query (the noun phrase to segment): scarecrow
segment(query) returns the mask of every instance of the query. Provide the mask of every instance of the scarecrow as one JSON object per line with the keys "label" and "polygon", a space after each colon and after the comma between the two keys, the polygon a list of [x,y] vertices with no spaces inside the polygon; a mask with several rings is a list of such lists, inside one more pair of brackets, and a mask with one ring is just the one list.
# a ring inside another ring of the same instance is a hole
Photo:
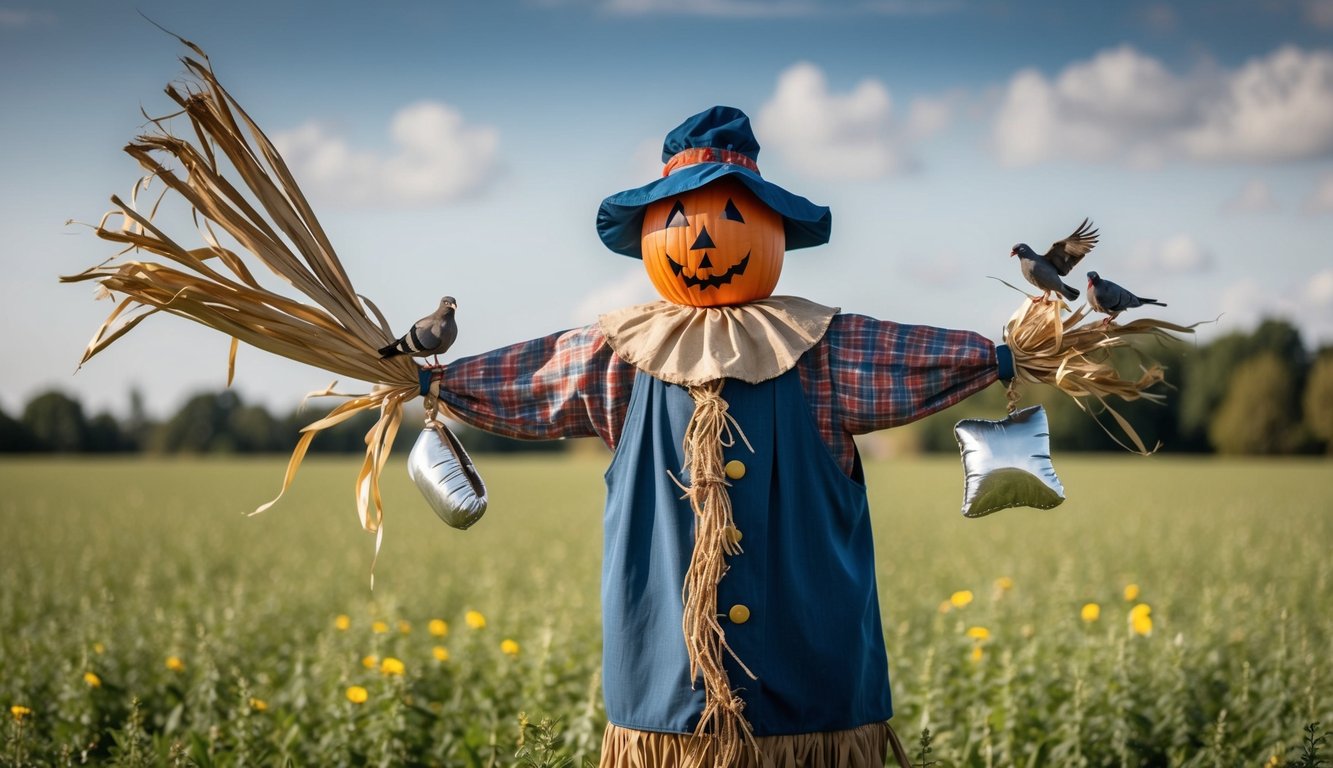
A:
{"label": "scarecrow", "polygon": [[[1048,383],[1081,398],[1136,397],[1161,380],[1160,369],[1148,368],[1136,382],[1119,379],[1105,357],[1131,333],[1160,333],[1166,323],[1076,329],[1084,310],[1062,319],[1060,302],[1027,302],[1009,323],[1001,346],[977,334],[881,321],[773,293],[786,252],[828,242],[830,211],[763,179],[749,119],[737,109],[716,106],[686,120],[665,137],[663,178],[604,199],[597,216],[598,233],[610,251],[641,260],[663,300],[610,313],[594,324],[437,366],[420,367],[407,355],[385,355],[397,337],[377,307],[357,293],[294,178],[273,145],[217,80],[202,50],[182,40],[200,57],[182,59],[196,82],[166,89],[193,131],[180,134],[160,119],[125,149],[165,191],[146,214],[121,198],[95,230],[100,238],[125,245],[121,255],[63,280],[96,282],[106,295],[122,297],[83,354],[86,362],[158,311],[185,317],[232,336],[228,382],[240,342],[373,385],[303,430],[282,485],[288,488],[315,434],[364,410],[379,410],[354,489],[361,526],[380,537],[384,531],[379,479],[408,401],[425,395],[429,422],[417,445],[448,447],[462,481],[446,489],[443,508],[417,477],[437,513],[460,529],[475,522],[485,507],[485,488],[456,439],[433,417],[441,409],[471,426],[522,439],[597,436],[615,451],[608,474],[603,571],[604,685],[608,719],[602,759],[605,766],[746,765],[815,766],[881,765],[891,751],[904,766],[907,758],[887,722],[893,713],[864,477],[853,435],[903,424],[951,405],[1001,379]],[[960,431],[971,515],[1034,502],[1031,490],[1003,478],[1025,476],[1050,492],[1054,472],[987,465],[1008,437],[991,433],[1018,425],[1022,440],[1045,439],[1045,424],[1024,412],[980,430]],[[168,192],[193,209],[204,246],[188,248],[152,220]],[[453,299],[445,297],[439,318],[422,319],[442,350],[452,336]],[[273,274],[311,300],[308,304],[269,288],[259,279]]]}
{"label": "scarecrow", "polygon": [[453,416],[479,429],[519,438],[598,436],[615,451],[608,474],[603,575],[604,685],[608,719],[603,766],[676,764],[679,756],[718,765],[748,764],[781,765],[882,765],[888,750],[901,751],[887,722],[893,714],[866,491],[853,435],[906,423],[948,406],[1000,379],[1007,356],[979,334],[873,320],[793,297],[773,296],[786,251],[821,245],[829,240],[831,212],[762,178],[757,163],[759,147],[744,112],[721,105],[692,116],[665,136],[663,178],[604,199],[597,216],[598,235],[611,251],[640,260],[663,300],[610,313],[592,325],[452,362],[432,376],[438,396]]}

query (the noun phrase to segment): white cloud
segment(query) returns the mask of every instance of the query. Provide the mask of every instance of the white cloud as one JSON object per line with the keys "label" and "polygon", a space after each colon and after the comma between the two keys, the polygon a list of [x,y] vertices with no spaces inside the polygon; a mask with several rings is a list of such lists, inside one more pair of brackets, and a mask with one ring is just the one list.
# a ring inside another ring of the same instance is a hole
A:
{"label": "white cloud", "polygon": [[1247,278],[1224,288],[1220,293],[1220,304],[1225,325],[1230,328],[1252,328],[1265,318],[1285,318],[1301,328],[1307,342],[1316,345],[1333,342],[1333,268],[1326,268],[1313,274],[1287,280],[1282,284],[1265,287],[1253,278]]}
{"label": "white cloud", "polygon": [[1278,207],[1269,185],[1261,179],[1250,179],[1239,192],[1225,203],[1223,207],[1225,212],[1234,213],[1257,213],[1274,211]]}
{"label": "white cloud", "polygon": [[1333,213],[1333,173],[1325,173],[1319,180],[1306,203],[1307,210],[1318,213]]}
{"label": "white cloud", "polygon": [[1156,145],[1163,130],[1183,125],[1188,115],[1188,90],[1184,82],[1167,71],[1159,62],[1126,46],[1101,52],[1089,61],[1073,64],[1052,81],[1034,69],[1020,71],[1011,79],[995,120],[993,136],[1001,163],[1017,167],[1060,157],[1093,161],[1124,160],[1137,163],[1160,161],[1161,149]]}
{"label": "white cloud", "polygon": [[1315,156],[1333,151],[1333,52],[1319,51],[1307,53],[1289,45],[1264,58],[1251,61],[1228,79],[1222,96],[1203,105],[1203,120],[1183,135],[1186,150],[1201,158],[1222,159],[1284,160]]}
{"label": "white cloud", "polygon": [[1317,346],[1333,343],[1333,268],[1325,268],[1305,278],[1299,285],[1292,286],[1291,291],[1295,298],[1295,305],[1291,317],[1298,319],[1298,324],[1302,329],[1308,343]]}
{"label": "white cloud", "polygon": [[930,98],[925,97],[914,99],[909,105],[904,128],[904,135],[914,140],[925,139],[940,133],[952,125],[961,107],[966,101],[966,97],[960,93],[950,93],[942,96]]}
{"label": "white cloud", "polygon": [[456,110],[439,102],[422,101],[397,111],[388,126],[393,148],[389,152],[355,148],[324,126],[313,122],[274,136],[274,141],[306,190],[349,204],[429,204],[454,200],[483,188],[495,170],[499,136],[493,128],[468,125]]}
{"label": "white cloud", "polygon": [[1320,308],[1326,312],[1333,309],[1333,267],[1314,274],[1305,284],[1305,289],[1303,293],[1303,300],[1313,308]]}
{"label": "white cloud", "polygon": [[[757,133],[764,137],[764,144],[794,170],[816,178],[837,179],[869,179],[880,178],[902,170],[908,165],[901,129],[893,116],[893,103],[887,88],[878,81],[865,79],[845,94],[830,93],[823,71],[809,63],[798,63],[781,73],[773,96],[760,110],[755,120]],[[933,117],[917,117],[923,123],[937,119]]]}
{"label": "white cloud", "polygon": [[1123,45],[1071,65],[1051,79],[1031,68],[1015,74],[1005,89],[992,131],[995,150],[1002,164],[1018,166],[1060,159],[1152,166],[1173,159],[1269,161],[1310,157],[1333,152],[1333,53],[1285,47],[1230,72],[1213,72],[1184,76],[1171,73],[1158,60]]}
{"label": "white cloud", "polygon": [[1192,237],[1184,233],[1171,236],[1161,241],[1154,242],[1146,241],[1137,243],[1131,250],[1129,266],[1137,271],[1159,273],[1194,273],[1204,271],[1212,267],[1212,255]]}

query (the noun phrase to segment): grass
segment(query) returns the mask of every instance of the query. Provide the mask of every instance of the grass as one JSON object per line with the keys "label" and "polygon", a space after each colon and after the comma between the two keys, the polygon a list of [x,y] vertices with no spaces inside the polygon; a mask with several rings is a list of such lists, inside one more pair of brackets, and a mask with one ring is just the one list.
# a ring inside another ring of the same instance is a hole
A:
{"label": "grass", "polygon": [[[479,458],[492,495],[487,517],[464,533],[435,520],[398,465],[386,472],[387,525],[370,591],[373,536],[359,531],[352,502],[355,460],[310,458],[287,499],[257,519],[242,516],[277,492],[283,459],[157,460],[8,459],[0,463],[0,525],[5,532],[0,575],[0,765],[104,764],[135,765],[539,765],[596,760],[601,730],[599,592],[603,455]],[[1328,462],[1056,456],[1056,467],[1071,499],[1056,510],[1007,510],[977,521],[960,517],[962,470],[954,458],[872,462],[867,466],[899,734],[920,756],[922,730],[930,729],[929,759],[940,765],[1295,765],[1309,722],[1333,723],[1332,475]],[[1097,620],[1084,621],[1087,605],[1097,604]],[[1129,616],[1141,604],[1138,630]]]}

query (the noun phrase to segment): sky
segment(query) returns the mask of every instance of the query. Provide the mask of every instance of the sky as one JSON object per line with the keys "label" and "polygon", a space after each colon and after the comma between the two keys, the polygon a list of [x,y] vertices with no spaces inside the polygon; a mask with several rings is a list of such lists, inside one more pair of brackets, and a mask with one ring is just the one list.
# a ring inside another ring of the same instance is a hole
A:
{"label": "sky", "polygon": [[[1023,297],[991,276],[1023,286],[1010,246],[1024,241],[1041,251],[1091,217],[1102,239],[1069,280],[1082,289],[1087,269],[1170,306],[1139,314],[1198,327],[1200,344],[1276,316],[1298,325],[1311,349],[1333,339],[1333,0],[1073,3],[990,0],[497,0],[493,2],[257,2],[0,0],[0,408],[13,417],[37,393],[56,388],[80,400],[89,412],[126,413],[135,389],[155,416],[171,414],[191,394],[225,387],[229,339],[181,318],[157,314],[76,372],[82,351],[111,308],[87,285],[57,282],[116,254],[89,229],[141,176],[121,147],[171,107],[161,88],[182,78],[184,47],[147,18],[206,49],[219,78],[284,152],[358,290],[403,329],[449,294],[458,298],[459,339],[448,357],[468,355],[595,321],[598,313],[657,298],[639,261],[610,253],[595,235],[595,213],[602,198],[659,177],[662,136],[688,116],[720,103],[743,109],[753,120],[764,178],[833,210],[831,243],[789,253],[777,291],[887,320],[975,330],[995,340]],[[234,386],[244,400],[286,411],[333,375],[243,347]]]}

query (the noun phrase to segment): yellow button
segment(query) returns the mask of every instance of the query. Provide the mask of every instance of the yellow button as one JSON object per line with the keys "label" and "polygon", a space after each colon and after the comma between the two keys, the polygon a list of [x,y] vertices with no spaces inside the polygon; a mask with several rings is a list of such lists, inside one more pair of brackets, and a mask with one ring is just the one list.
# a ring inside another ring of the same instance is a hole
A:
{"label": "yellow button", "polygon": [[746,467],[740,460],[731,460],[725,464],[724,471],[727,477],[733,480],[741,479],[746,474]]}
{"label": "yellow button", "polygon": [[731,607],[728,613],[728,617],[730,621],[736,624],[743,624],[747,622],[750,617],[750,611],[747,606],[740,604],[736,604]]}

